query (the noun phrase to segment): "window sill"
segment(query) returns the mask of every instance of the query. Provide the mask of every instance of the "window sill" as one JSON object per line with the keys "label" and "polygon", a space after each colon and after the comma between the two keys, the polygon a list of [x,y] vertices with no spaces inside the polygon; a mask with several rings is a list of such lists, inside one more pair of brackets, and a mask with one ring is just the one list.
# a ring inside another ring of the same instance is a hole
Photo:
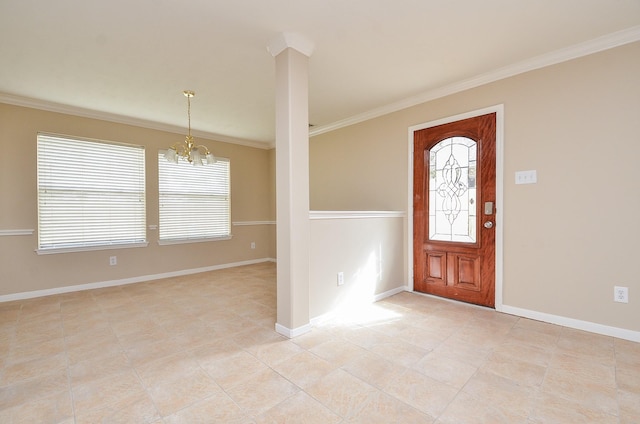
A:
{"label": "window sill", "polygon": [[216,237],[185,239],[158,240],[158,244],[161,245],[188,244],[192,243],[213,242],[228,240],[232,239],[233,235],[228,235],[230,236]]}
{"label": "window sill", "polygon": [[35,252],[39,255],[43,255],[65,253],[71,253],[91,251],[110,250],[118,249],[135,248],[147,247],[149,242],[141,242],[139,243],[116,244],[110,245],[105,245],[85,247],[52,248],[42,249],[36,249]]}

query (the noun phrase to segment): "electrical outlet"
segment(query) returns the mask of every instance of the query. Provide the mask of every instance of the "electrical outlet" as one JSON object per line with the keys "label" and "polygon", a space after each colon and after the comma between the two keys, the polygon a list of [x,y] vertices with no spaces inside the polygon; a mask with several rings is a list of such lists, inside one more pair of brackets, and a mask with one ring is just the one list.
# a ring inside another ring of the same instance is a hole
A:
{"label": "electrical outlet", "polygon": [[256,244],[255,242],[251,242],[250,247],[252,248],[250,249],[254,249],[256,248]]}
{"label": "electrical outlet", "polygon": [[614,301],[617,302],[624,303],[628,303],[628,287],[614,286]]}
{"label": "electrical outlet", "polygon": [[337,285],[340,286],[344,284],[344,273],[342,272],[338,272],[337,277]]}
{"label": "electrical outlet", "polygon": [[109,264],[112,266],[118,265],[117,264],[117,257],[115,256],[110,256],[109,260]]}

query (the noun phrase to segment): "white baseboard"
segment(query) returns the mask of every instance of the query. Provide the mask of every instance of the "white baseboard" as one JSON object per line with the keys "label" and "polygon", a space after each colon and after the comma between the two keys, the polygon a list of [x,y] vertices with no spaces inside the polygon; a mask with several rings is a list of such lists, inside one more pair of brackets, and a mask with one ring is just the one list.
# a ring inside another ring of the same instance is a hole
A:
{"label": "white baseboard", "polygon": [[599,324],[551,314],[505,305],[502,305],[500,312],[549,323],[571,328],[618,338],[636,342],[640,342],[640,332],[626,329]]}
{"label": "white baseboard", "polygon": [[407,291],[409,290],[408,286],[402,286],[395,288],[379,294],[373,296],[373,302],[376,302],[381,300],[392,296],[402,292]]}
{"label": "white baseboard", "polygon": [[280,324],[276,323],[275,326],[275,331],[280,334],[286,337],[291,339],[311,331],[312,327],[311,324],[307,324],[298,328],[290,329]]}
{"label": "white baseboard", "polygon": [[217,270],[266,262],[275,262],[275,259],[269,258],[264,258],[260,259],[204,267],[177,271],[165,273],[140,276],[136,277],[84,284],[47,289],[4,295],[0,295],[0,303],[46,296],[86,290],[124,285],[161,279],[187,275]]}

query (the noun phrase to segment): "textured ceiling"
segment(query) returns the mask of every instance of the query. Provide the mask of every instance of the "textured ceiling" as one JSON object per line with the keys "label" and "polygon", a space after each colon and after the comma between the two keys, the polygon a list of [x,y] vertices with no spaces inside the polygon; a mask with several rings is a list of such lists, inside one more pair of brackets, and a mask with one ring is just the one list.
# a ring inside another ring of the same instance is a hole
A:
{"label": "textured ceiling", "polygon": [[186,127],[186,101],[181,91],[187,88],[197,92],[192,102],[192,125],[196,135],[268,145],[274,142],[274,60],[265,47],[281,32],[296,32],[316,44],[310,60],[310,122],[321,129],[409,99],[580,45],[621,32],[640,38],[640,0],[223,0],[54,0],[0,0],[0,99],[65,106],[66,110],[81,111],[98,116],[122,117],[134,122],[182,128]]}

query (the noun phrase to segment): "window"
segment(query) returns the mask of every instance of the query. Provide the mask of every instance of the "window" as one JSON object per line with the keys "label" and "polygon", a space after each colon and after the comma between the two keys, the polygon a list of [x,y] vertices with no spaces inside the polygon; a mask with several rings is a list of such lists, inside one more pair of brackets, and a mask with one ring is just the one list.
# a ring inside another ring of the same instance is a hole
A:
{"label": "window", "polygon": [[441,141],[430,149],[429,166],[429,240],[439,240],[455,242],[476,243],[476,190],[477,144],[474,140],[464,137],[451,137]]}
{"label": "window", "polygon": [[159,172],[159,242],[206,241],[213,239],[230,239],[230,164],[228,159],[218,157],[215,163],[202,166],[194,166],[187,162],[171,163],[164,158],[164,152],[160,151],[158,156]]}
{"label": "window", "polygon": [[66,251],[146,245],[145,177],[144,158],[144,147],[44,134],[37,135],[38,211],[38,253]]}

